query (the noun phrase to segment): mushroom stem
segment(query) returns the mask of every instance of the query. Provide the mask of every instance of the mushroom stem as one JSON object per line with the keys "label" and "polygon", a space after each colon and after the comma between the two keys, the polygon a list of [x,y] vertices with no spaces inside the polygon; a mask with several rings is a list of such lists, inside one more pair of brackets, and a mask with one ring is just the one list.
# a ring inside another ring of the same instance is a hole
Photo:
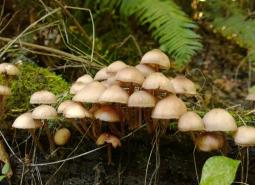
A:
{"label": "mushroom stem", "polygon": [[123,136],[122,135],[122,134],[116,127],[114,123],[108,123],[110,129],[112,134],[117,135],[119,137]]}
{"label": "mushroom stem", "polygon": [[92,133],[95,138],[98,138],[101,133],[101,128],[102,122],[99,120],[96,121],[96,119],[92,124]]}
{"label": "mushroom stem", "polygon": [[40,142],[39,143],[39,139],[36,137],[35,133],[35,130],[33,129],[29,129],[28,131],[31,135],[35,143],[35,144],[42,153],[46,156],[47,155]]}
{"label": "mushroom stem", "polygon": [[86,121],[85,119],[80,119],[80,124],[82,128],[85,132],[84,134],[89,136],[88,137],[95,141],[95,139],[91,134],[89,131],[89,127],[88,129]]}
{"label": "mushroom stem", "polygon": [[49,127],[48,126],[48,121],[46,120],[44,120],[44,126],[48,139],[50,146],[50,154],[52,154],[53,153],[55,149],[55,145],[51,134],[50,131]]}
{"label": "mushroom stem", "polygon": [[71,124],[75,127],[75,129],[79,132],[84,136],[85,136],[85,134],[78,125],[75,121],[74,119],[70,119]]}
{"label": "mushroom stem", "polygon": [[108,160],[108,165],[111,165],[112,163],[112,149],[111,144],[107,144],[107,148]]}

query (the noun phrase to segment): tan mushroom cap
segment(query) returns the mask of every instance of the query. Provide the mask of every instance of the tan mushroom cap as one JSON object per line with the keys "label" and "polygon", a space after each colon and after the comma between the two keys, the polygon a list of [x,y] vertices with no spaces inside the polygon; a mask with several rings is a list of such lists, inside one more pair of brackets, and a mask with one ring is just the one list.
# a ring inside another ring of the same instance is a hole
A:
{"label": "tan mushroom cap", "polygon": [[85,84],[87,84],[93,81],[94,81],[92,77],[90,75],[86,74],[82,76],[77,79],[76,82],[81,82]]}
{"label": "tan mushroom cap", "polygon": [[107,67],[107,73],[113,73],[113,74],[118,72],[120,70],[128,66],[127,64],[126,64],[122,61],[116,61],[112,63]]}
{"label": "tan mushroom cap", "polygon": [[101,82],[105,87],[109,87],[113,85],[120,85],[121,84],[120,81],[117,81],[115,75],[108,78],[108,79]]}
{"label": "tan mushroom cap", "polygon": [[119,138],[111,134],[107,133],[102,133],[98,138],[96,142],[97,145],[102,145],[106,143],[111,144],[113,148],[116,148],[121,146],[121,143]]}
{"label": "tan mushroom cap", "polygon": [[158,102],[154,108],[153,112],[151,117],[155,119],[179,119],[187,110],[186,106],[182,100],[174,95],[169,95],[169,96],[159,101]]}
{"label": "tan mushroom cap", "polygon": [[36,122],[32,117],[32,113],[24,113],[22,114],[16,118],[16,119],[12,125],[12,127],[20,129],[34,129],[39,128],[43,125],[39,122]]}
{"label": "tan mushroom cap", "polygon": [[178,122],[178,128],[181,132],[196,131],[201,131],[205,130],[202,118],[196,113],[192,111],[191,111],[184,113],[180,118]]}
{"label": "tan mushroom cap", "polygon": [[75,104],[71,104],[66,107],[63,112],[64,116],[64,117],[73,119],[78,118],[76,119],[80,118],[84,118],[86,117],[90,118],[92,117],[91,113],[87,110],[81,105],[77,103],[73,103]]}
{"label": "tan mushroom cap", "polygon": [[250,93],[246,96],[246,100],[251,101],[255,101],[255,93]]}
{"label": "tan mushroom cap", "polygon": [[156,72],[152,67],[144,64],[139,64],[134,67],[137,68],[141,73],[142,71],[142,74],[146,77],[152,73]]}
{"label": "tan mushroom cap", "polygon": [[170,80],[170,81],[172,84],[175,90],[176,94],[182,94],[195,95],[196,93],[196,87],[194,83],[190,80],[184,76],[180,75]]}
{"label": "tan mushroom cap", "polygon": [[197,147],[200,151],[209,152],[218,150],[222,148],[223,148],[224,144],[225,144],[225,140],[224,136],[218,133],[212,132],[208,133],[207,131],[207,133],[203,133],[198,136],[195,141],[195,143]]}
{"label": "tan mushroom cap", "polygon": [[114,85],[109,87],[101,94],[101,95],[99,99],[99,102],[104,103],[116,103],[127,104],[128,100],[128,93],[123,89],[119,86],[118,85]]}
{"label": "tan mushroom cap", "polygon": [[142,91],[137,91],[130,95],[129,99],[128,100],[128,107],[154,107],[156,103],[156,98],[152,95],[149,93],[145,91],[140,90]]}
{"label": "tan mushroom cap", "polygon": [[174,87],[172,85],[170,81],[166,76],[161,73],[157,72],[150,74],[144,81],[142,85],[143,88],[149,90],[161,90],[173,93],[175,93]]}
{"label": "tan mushroom cap", "polygon": [[126,67],[118,71],[116,75],[116,80],[127,83],[133,83],[141,85],[142,84],[144,80],[144,76],[143,75],[139,70],[134,67],[129,66],[131,67]]}
{"label": "tan mushroom cap", "polygon": [[99,98],[104,91],[105,91],[106,87],[102,84],[100,82],[94,81],[89,84],[84,88],[77,92],[77,93],[73,98],[72,100],[77,102],[90,103],[97,103]]}
{"label": "tan mushroom cap", "polygon": [[66,100],[61,103],[59,105],[57,109],[58,114],[59,113],[63,113],[64,109],[68,106],[72,104],[74,104],[76,103],[71,100]]}
{"label": "tan mushroom cap", "polygon": [[239,126],[234,136],[234,140],[237,145],[243,146],[245,147],[250,146],[254,146],[255,144],[255,128],[250,126],[241,126],[240,128]]}
{"label": "tan mushroom cap", "polygon": [[100,69],[96,74],[94,78],[94,80],[100,81],[105,80],[106,80],[111,76],[108,72],[107,74],[107,67],[103,67],[105,68]]}
{"label": "tan mushroom cap", "polygon": [[66,128],[62,128],[58,130],[57,130],[55,134],[54,135],[54,140],[55,144],[60,146],[64,145],[69,141],[71,136],[71,132]]}
{"label": "tan mushroom cap", "polygon": [[72,95],[78,94],[76,93],[82,89],[88,85],[86,84],[85,84],[82,82],[77,82],[73,83],[70,89],[70,94],[74,94]]}
{"label": "tan mushroom cap", "polygon": [[56,97],[52,92],[45,90],[40,90],[42,91],[38,91],[32,94],[30,100],[30,104],[55,104],[57,102],[57,98]]}
{"label": "tan mushroom cap", "polygon": [[216,108],[211,110],[204,115],[203,120],[205,126],[205,130],[208,131],[235,131],[237,130],[237,126],[235,121],[231,114],[225,110],[220,108]]}
{"label": "tan mushroom cap", "polygon": [[114,107],[105,105],[106,106],[103,106],[96,111],[95,111],[94,116],[97,120],[98,119],[102,121],[111,122],[118,122],[120,121],[120,117],[119,114]]}
{"label": "tan mushroom cap", "polygon": [[8,63],[1,63],[0,66],[0,73],[9,75],[13,76],[11,75],[18,75],[19,71],[17,67],[15,65]]}
{"label": "tan mushroom cap", "polygon": [[41,105],[37,107],[33,110],[32,115],[33,119],[38,119],[42,120],[55,119],[57,117],[57,113],[54,107],[47,105]]}
{"label": "tan mushroom cap", "polygon": [[170,61],[167,55],[160,50],[158,49],[155,49],[151,50],[144,54],[144,55],[141,60],[141,64],[148,64],[157,65],[161,68],[165,69],[169,69],[170,67]]}
{"label": "tan mushroom cap", "polygon": [[0,86],[0,95],[4,96],[8,96],[11,95],[11,91],[9,87],[1,85]]}

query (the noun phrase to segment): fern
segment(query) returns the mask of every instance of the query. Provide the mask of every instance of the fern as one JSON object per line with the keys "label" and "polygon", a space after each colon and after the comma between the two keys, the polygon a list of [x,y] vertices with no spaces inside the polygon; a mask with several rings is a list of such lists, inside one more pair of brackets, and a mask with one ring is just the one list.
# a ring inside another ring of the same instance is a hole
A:
{"label": "fern", "polygon": [[138,18],[139,22],[143,25],[148,23],[149,29],[152,33],[152,36],[159,41],[161,49],[169,53],[175,60],[177,67],[183,67],[191,58],[196,52],[202,48],[202,44],[200,42],[200,36],[192,30],[198,28],[173,1],[153,0],[121,0],[120,12],[124,15],[129,16],[134,15]]}
{"label": "fern", "polygon": [[234,2],[229,0],[227,1],[221,1],[213,0],[207,3],[207,7],[205,12],[206,18],[212,25],[215,31],[216,31],[226,38],[231,40],[238,44],[239,46],[247,49],[248,53],[248,58],[255,62],[255,21],[248,18],[246,13],[239,7],[238,2]]}

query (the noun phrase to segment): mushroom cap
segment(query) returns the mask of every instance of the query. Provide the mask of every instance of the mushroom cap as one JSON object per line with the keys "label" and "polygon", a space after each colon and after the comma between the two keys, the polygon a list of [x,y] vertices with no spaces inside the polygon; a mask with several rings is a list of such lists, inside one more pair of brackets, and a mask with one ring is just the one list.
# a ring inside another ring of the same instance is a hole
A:
{"label": "mushroom cap", "polygon": [[128,93],[123,89],[119,86],[117,85],[113,85],[109,87],[108,87],[101,95],[99,98],[99,102],[104,103],[108,103],[106,102],[112,103],[116,103],[127,104],[128,100]]}
{"label": "mushroom cap", "polygon": [[82,82],[77,82],[73,83],[70,89],[70,94],[73,94],[74,95],[78,93],[78,91],[79,91],[88,85],[86,84],[85,84]]}
{"label": "mushroom cap", "polygon": [[149,90],[157,90],[157,89],[173,93],[175,93],[174,87],[172,85],[170,81],[166,76],[161,73],[157,72],[153,73],[152,73],[148,76],[147,76],[142,85],[143,88]]}
{"label": "mushroom cap", "polygon": [[155,119],[178,119],[180,118],[182,114],[183,114],[188,111],[187,110],[186,106],[182,100],[174,95],[170,95],[165,98],[160,100],[156,105],[153,110],[152,115],[151,117]]}
{"label": "mushroom cap", "polygon": [[109,87],[113,85],[120,85],[121,84],[120,81],[117,81],[115,76],[112,76],[108,78],[108,79],[101,82],[105,87]]}
{"label": "mushroom cap", "polygon": [[128,107],[154,107],[156,103],[156,98],[152,95],[149,93],[145,91],[140,90],[142,91],[137,91],[130,95],[129,99],[128,100]]}
{"label": "mushroom cap", "polygon": [[116,73],[120,70],[128,66],[127,64],[126,64],[122,61],[118,61],[120,60],[116,61],[110,64],[107,68],[107,73]]}
{"label": "mushroom cap", "polygon": [[75,104],[76,103],[71,100],[66,100],[61,103],[59,105],[57,109],[58,114],[59,113],[63,113],[64,109],[69,105],[71,104]]}
{"label": "mushroom cap", "polygon": [[54,107],[47,105],[41,105],[37,107],[33,110],[32,115],[33,119],[38,119],[42,120],[55,119],[57,117],[57,113]]}
{"label": "mushroom cap", "polygon": [[204,115],[203,120],[205,126],[205,130],[208,131],[235,131],[237,130],[237,126],[235,121],[231,114],[225,110],[220,108],[216,108],[211,110]]}
{"label": "mushroom cap", "polygon": [[243,146],[245,147],[250,146],[254,146],[255,144],[255,128],[250,126],[241,126],[240,128],[239,126],[234,136],[234,140],[237,145]]}
{"label": "mushroom cap", "polygon": [[150,64],[157,65],[161,68],[165,69],[169,69],[170,67],[170,61],[167,55],[160,50],[158,49],[153,49],[144,54],[141,60],[141,64]]}
{"label": "mushroom cap", "polygon": [[196,138],[195,143],[197,147],[200,151],[209,152],[221,149],[224,145],[225,144],[225,140],[224,136],[218,133],[212,132],[206,132],[201,134]]}
{"label": "mushroom cap", "polygon": [[118,71],[116,75],[116,80],[123,82],[129,83],[133,83],[141,85],[142,84],[144,80],[144,76],[143,75],[139,70],[134,67],[133,67],[129,66],[131,67],[126,67]]}
{"label": "mushroom cap", "polygon": [[120,121],[120,117],[119,114],[114,107],[105,105],[106,106],[103,106],[97,110],[95,111],[94,116],[97,120],[98,119],[102,121],[111,122],[118,122]]}
{"label": "mushroom cap", "polygon": [[251,101],[255,101],[255,93],[250,93],[246,96],[246,100]]}
{"label": "mushroom cap", "polygon": [[66,144],[69,140],[71,136],[71,132],[66,128],[62,128],[58,130],[57,130],[54,135],[54,140],[55,144],[61,146]]}
{"label": "mushroom cap", "polygon": [[152,67],[144,64],[139,64],[134,67],[136,68],[146,77],[152,73],[156,72]]}
{"label": "mushroom cap", "polygon": [[170,80],[170,81],[172,84],[175,90],[176,94],[182,94],[195,95],[196,93],[196,87],[194,83],[190,80],[184,76],[180,75]]}
{"label": "mushroom cap", "polygon": [[107,74],[107,67],[103,67],[105,68],[100,69],[96,74],[94,78],[94,80],[100,81],[105,80],[106,80],[111,76],[108,72]]}
{"label": "mushroom cap", "polygon": [[104,85],[97,81],[95,81],[89,84],[84,88],[77,92],[77,93],[73,98],[72,100],[77,102],[92,103],[97,103],[100,96],[105,90],[107,88]]}
{"label": "mushroom cap", "polygon": [[11,95],[11,91],[9,87],[1,85],[0,86],[0,95],[4,96],[8,96]]}
{"label": "mushroom cap", "polygon": [[34,120],[32,117],[32,113],[28,112],[26,113],[24,113],[17,117],[15,121],[13,122],[12,127],[20,129],[34,129],[39,128],[43,125],[39,122],[35,121]]}
{"label": "mushroom cap", "polygon": [[10,75],[17,75],[19,72],[18,68],[14,65],[9,63],[1,63],[0,66],[0,73]]}
{"label": "mushroom cap", "polygon": [[178,122],[178,128],[181,132],[194,131],[201,131],[205,130],[203,121],[201,117],[196,113],[192,111],[190,111],[185,113],[184,113],[180,118]]}
{"label": "mushroom cap", "polygon": [[111,144],[113,148],[116,148],[121,146],[121,142],[120,142],[119,138],[111,134],[107,133],[102,133],[98,138],[96,142],[97,145],[102,145],[106,143]]}
{"label": "mushroom cap", "polygon": [[85,84],[87,84],[93,81],[94,81],[92,77],[90,75],[86,74],[82,76],[77,79],[76,82],[81,82]]}
{"label": "mushroom cap", "polygon": [[42,91],[38,91],[32,94],[30,100],[30,104],[55,104],[57,102],[57,98],[56,97],[53,93],[46,90],[40,90]]}
{"label": "mushroom cap", "polygon": [[90,118],[92,117],[91,113],[87,110],[81,105],[78,103],[72,103],[74,104],[69,104],[64,110],[63,112],[64,116],[64,117],[73,119],[78,118],[84,118],[86,117]]}

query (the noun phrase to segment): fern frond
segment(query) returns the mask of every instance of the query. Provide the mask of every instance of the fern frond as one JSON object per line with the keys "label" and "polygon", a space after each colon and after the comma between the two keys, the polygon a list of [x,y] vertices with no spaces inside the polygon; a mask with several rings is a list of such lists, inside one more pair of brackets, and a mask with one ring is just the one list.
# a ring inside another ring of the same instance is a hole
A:
{"label": "fern frond", "polygon": [[189,19],[185,14],[173,1],[153,0],[122,0],[120,9],[121,13],[127,16],[134,15],[138,18],[139,22],[143,25],[148,24],[151,31],[153,37],[159,41],[161,49],[162,49],[169,53],[175,60],[177,66],[181,67],[188,62],[195,53],[202,48],[199,35],[193,31],[197,27],[192,20]]}

